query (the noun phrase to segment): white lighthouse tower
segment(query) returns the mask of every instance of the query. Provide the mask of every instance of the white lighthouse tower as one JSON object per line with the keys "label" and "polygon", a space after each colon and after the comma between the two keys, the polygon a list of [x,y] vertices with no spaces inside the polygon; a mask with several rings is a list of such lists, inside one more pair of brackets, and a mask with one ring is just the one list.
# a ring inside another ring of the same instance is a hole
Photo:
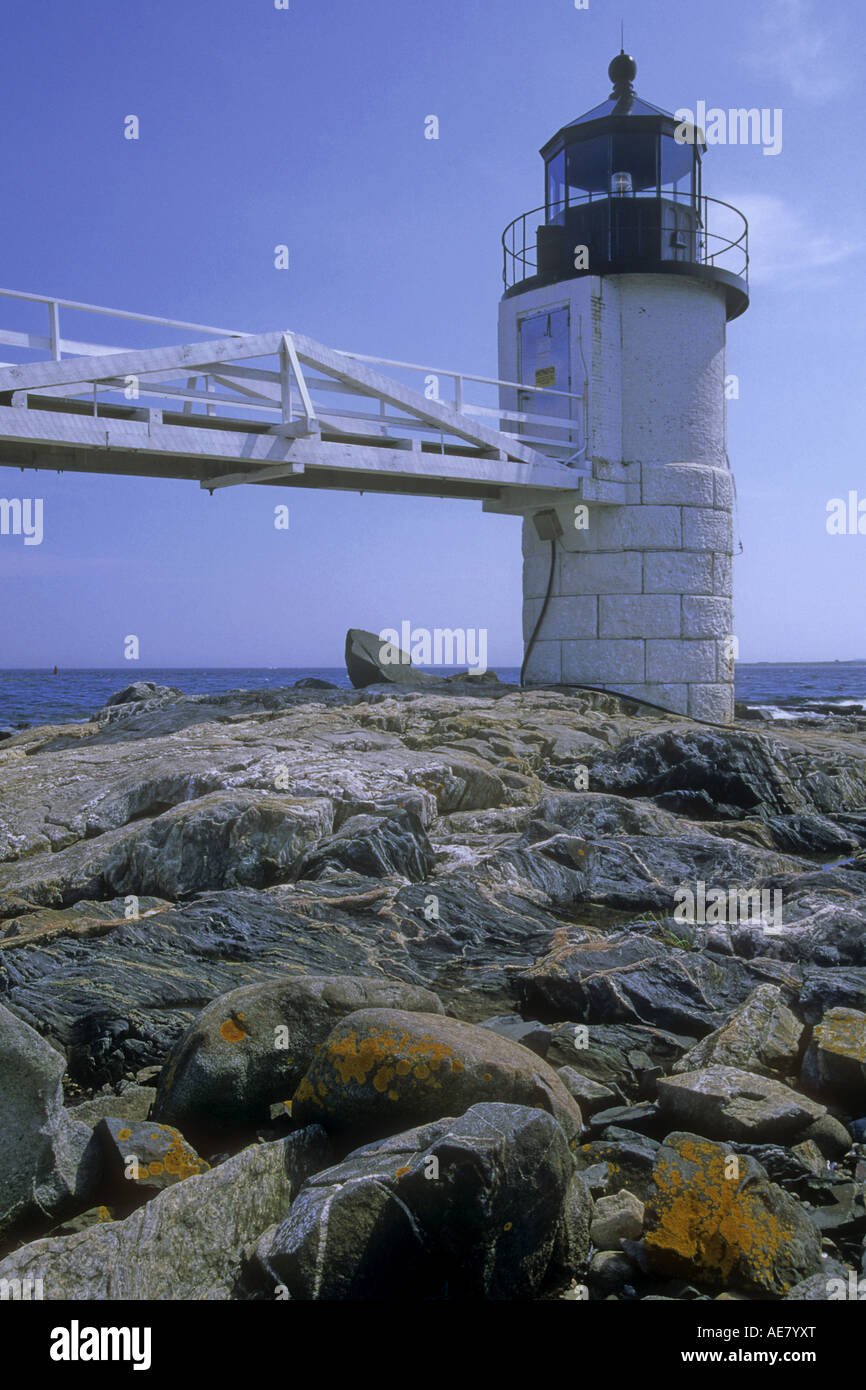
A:
{"label": "white lighthouse tower", "polygon": [[634,95],[635,61],[623,52],[609,64],[613,90],[608,100],[562,128],[542,149],[546,178],[546,204],[512,223],[505,233],[505,290],[500,309],[499,379],[528,387],[502,389],[501,408],[549,416],[548,424],[524,426],[537,450],[553,443],[575,470],[575,490],[551,504],[533,493],[512,507],[523,514],[525,684],[585,685],[620,692],[699,719],[728,722],[733,714],[732,523],[733,483],[726,452],[726,323],[748,308],[746,222],[736,210],[703,195],[701,179],[702,133]]}

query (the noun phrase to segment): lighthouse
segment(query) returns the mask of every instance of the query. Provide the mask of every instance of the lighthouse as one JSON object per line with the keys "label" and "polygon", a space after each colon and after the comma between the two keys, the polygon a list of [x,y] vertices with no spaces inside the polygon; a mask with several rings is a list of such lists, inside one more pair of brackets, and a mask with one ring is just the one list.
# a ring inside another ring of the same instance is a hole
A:
{"label": "lighthouse", "polygon": [[575,491],[558,494],[555,504],[532,492],[500,508],[523,514],[524,684],[589,686],[624,694],[694,718],[724,723],[733,717],[733,669],[736,646],[732,609],[733,481],[726,450],[726,324],[748,308],[748,230],[743,214],[702,191],[703,131],[635,95],[636,61],[622,51],[608,67],[613,88],[607,99],[561,129],[540,149],[545,168],[545,204],[511,222],[503,237],[505,287],[499,320],[500,401],[537,451],[553,450],[575,471]]}

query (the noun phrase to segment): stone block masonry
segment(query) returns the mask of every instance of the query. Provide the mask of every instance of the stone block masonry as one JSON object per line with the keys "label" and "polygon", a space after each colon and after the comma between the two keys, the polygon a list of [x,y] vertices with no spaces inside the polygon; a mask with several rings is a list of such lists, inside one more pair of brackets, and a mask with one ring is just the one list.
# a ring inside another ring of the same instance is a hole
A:
{"label": "stone block masonry", "polygon": [[[574,532],[570,508],[563,503],[560,516],[566,533],[557,546],[553,588],[544,623],[527,668],[527,684],[583,684],[610,689],[695,718],[724,724],[732,719],[733,693],[729,646],[733,623],[731,594],[732,500],[731,476],[726,470],[706,464],[634,465],[640,478],[640,504],[589,507],[588,529]],[[550,542],[540,540],[530,519],[524,525],[524,641],[528,641],[538,620],[550,571]]]}

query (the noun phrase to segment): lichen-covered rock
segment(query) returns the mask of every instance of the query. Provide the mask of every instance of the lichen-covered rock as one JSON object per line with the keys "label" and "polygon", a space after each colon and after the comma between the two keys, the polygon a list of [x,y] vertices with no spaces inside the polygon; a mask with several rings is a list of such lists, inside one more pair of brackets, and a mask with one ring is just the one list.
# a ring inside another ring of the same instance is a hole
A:
{"label": "lichen-covered rock", "polygon": [[130,1210],[166,1188],[207,1171],[210,1165],[195,1152],[176,1128],[153,1121],[132,1121],[104,1118],[95,1126],[94,1137],[101,1149],[103,1158],[103,1177],[100,1194],[107,1200],[112,1199],[118,1207]]}
{"label": "lichen-covered rock", "polygon": [[472,1105],[488,1100],[541,1108],[554,1115],[571,1141],[581,1133],[580,1110],[552,1068],[530,1050],[491,1031],[452,1018],[388,1009],[365,1009],[342,1018],[318,1050],[293,1099],[292,1117],[302,1124],[319,1123],[330,1132],[371,1136],[394,1133],[407,1124],[421,1124],[451,1113],[461,1114]]}
{"label": "lichen-covered rock", "polygon": [[866,1113],[866,1013],[848,1008],[834,1008],[827,1012],[815,1028],[803,1062],[801,1081],[805,1089],[827,1101],[849,1106],[855,1115]]}
{"label": "lichen-covered rock", "polygon": [[779,1082],[731,1067],[711,1066],[706,1069],[658,1079],[658,1099],[662,1117],[675,1127],[688,1126],[690,1130],[715,1139],[727,1139],[750,1143],[795,1141],[807,1137],[808,1128],[824,1115],[826,1109]]}
{"label": "lichen-covered rock", "polygon": [[646,1222],[641,1257],[649,1271],[762,1295],[781,1295],[821,1269],[821,1248],[817,1230],[800,1203],[768,1180],[761,1166],[748,1157],[732,1156],[726,1147],[691,1133],[673,1132],[658,1152],[646,1209]]}
{"label": "lichen-covered rock", "polygon": [[757,987],[745,1002],[737,1008],[723,1025],[693,1046],[673,1067],[674,1074],[695,1071],[708,1066],[729,1066],[748,1072],[779,1078],[795,1075],[804,1027],[784,1002],[781,989],[765,983]]}
{"label": "lichen-covered rock", "polygon": [[170,1056],[160,1077],[153,1115],[178,1126],[185,1134],[210,1136],[250,1129],[267,1121],[270,1104],[291,1099],[317,1048],[341,1017],[364,1008],[395,1008],[432,1014],[444,1012],[440,1001],[432,991],[397,981],[360,976],[287,974],[280,978],[243,987],[218,998],[201,1012]]}
{"label": "lichen-covered rock", "polygon": [[0,1216],[0,1238],[10,1238],[13,1233],[42,1225],[75,1206],[86,1207],[99,1181],[99,1157],[91,1142],[91,1127],[75,1121],[63,1107],[62,1081],[66,1060],[23,1021],[0,1004]]}
{"label": "lichen-covered rock", "polygon": [[513,1105],[492,1103],[472,1106],[461,1118],[441,1120],[356,1151],[338,1166],[316,1174],[301,1189],[286,1219],[259,1240],[254,1265],[265,1294],[283,1284],[292,1298],[304,1300],[523,1299],[537,1292],[550,1262],[574,1165],[564,1133],[548,1112]]}
{"label": "lichen-covered rock", "polygon": [[330,1160],[323,1131],[311,1129],[289,1136],[285,1140],[253,1146],[206,1173],[167,1189],[122,1221],[95,1224],[76,1234],[34,1241],[0,1262],[0,1279],[43,1278],[46,1300],[226,1300],[233,1296],[241,1271],[245,1248],[283,1216],[306,1177]]}

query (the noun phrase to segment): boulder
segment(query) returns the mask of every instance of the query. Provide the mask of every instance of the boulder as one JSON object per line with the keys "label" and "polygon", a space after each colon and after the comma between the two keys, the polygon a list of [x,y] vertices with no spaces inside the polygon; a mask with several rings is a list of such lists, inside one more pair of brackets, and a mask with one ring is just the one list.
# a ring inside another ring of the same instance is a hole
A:
{"label": "boulder", "polygon": [[363,1009],[342,1019],[318,1050],[293,1099],[292,1116],[300,1124],[320,1124],[334,1134],[373,1137],[396,1132],[407,1124],[422,1124],[450,1113],[461,1114],[478,1102],[497,1101],[547,1110],[558,1120],[570,1141],[580,1135],[582,1122],[579,1109],[552,1068],[530,1050],[486,1029],[448,1017],[389,1009]]}
{"label": "boulder", "polygon": [[855,1115],[862,1114],[866,1106],[866,1013],[848,1008],[835,1008],[828,1011],[814,1030],[803,1063],[801,1082],[805,1089],[825,1101],[842,1105]]}
{"label": "boulder", "polygon": [[832,1009],[839,1008],[853,1009],[862,1013],[866,1012],[866,968],[848,967],[842,968],[808,968],[804,970],[803,982],[798,1000],[798,1007],[807,1024],[813,1025],[820,1022],[824,1015]]}
{"label": "boulder", "polygon": [[0,1239],[4,1243],[16,1233],[37,1228],[75,1208],[85,1208],[98,1184],[100,1164],[89,1126],[78,1122],[64,1109],[62,1079],[66,1068],[65,1059],[22,1020],[0,1004],[0,1135]]}
{"label": "boulder", "polygon": [[280,1141],[250,1147],[212,1170],[168,1188],[124,1220],[91,1225],[77,1234],[34,1241],[0,1262],[0,1280],[43,1277],[46,1300],[213,1301],[234,1297],[246,1249],[283,1216],[307,1176],[330,1160],[324,1135],[320,1130],[305,1130]]}
{"label": "boulder", "polygon": [[568,1091],[578,1104],[585,1120],[589,1119],[600,1110],[611,1107],[617,1100],[616,1094],[608,1087],[600,1084],[582,1075],[571,1066],[557,1067],[557,1073]]}
{"label": "boulder", "polygon": [[210,1166],[189,1145],[177,1129],[152,1121],[129,1121],[105,1118],[98,1123],[94,1131],[94,1139],[100,1145],[103,1161],[102,1196],[119,1208],[129,1210],[154,1196],[159,1192],[188,1178],[207,1171]]}
{"label": "boulder", "polygon": [[656,1102],[639,1102],[628,1106],[614,1106],[596,1113],[589,1122],[590,1133],[595,1137],[602,1134],[610,1127],[623,1128],[636,1132],[650,1135],[657,1138],[662,1138],[668,1128]]}
{"label": "boulder", "polygon": [[636,1274],[636,1266],[630,1255],[618,1250],[598,1250],[593,1256],[589,1267],[588,1278],[590,1284],[602,1294],[608,1295],[630,1284]]}
{"label": "boulder", "polygon": [[595,1203],[590,1233],[592,1244],[598,1249],[604,1251],[620,1249],[622,1240],[637,1240],[642,1233],[644,1218],[644,1203],[627,1190],[622,1189],[617,1193],[602,1197]]}
{"label": "boulder", "polygon": [[[774,874],[756,886],[781,893],[784,904],[784,918],[781,930],[770,935],[759,924],[739,923],[730,929],[731,944],[736,954],[745,958],[760,956],[831,970],[866,966],[866,935],[863,930],[866,906],[862,874],[838,870],[824,873]],[[849,989],[853,995],[857,992],[856,972],[851,971]]]}
{"label": "boulder", "polygon": [[591,1247],[590,1231],[594,1208],[593,1195],[583,1173],[573,1172],[562,1207],[562,1220],[552,1255],[549,1275],[563,1280],[570,1279],[582,1270]]}
{"label": "boulder", "polygon": [[847,1154],[851,1147],[852,1140],[848,1128],[837,1118],[829,1113],[823,1113],[808,1126],[799,1137],[801,1143],[813,1143],[827,1160],[834,1161]]}
{"label": "boulder", "polygon": [[730,1067],[712,1066],[702,1070],[660,1079],[658,1083],[658,1099],[662,1117],[673,1129],[688,1126],[691,1131],[710,1138],[755,1143],[793,1142],[806,1138],[809,1127],[825,1114],[824,1108],[777,1081]]}
{"label": "boulder", "polygon": [[673,1073],[696,1071],[711,1066],[729,1066],[748,1072],[779,1078],[795,1076],[804,1028],[793,1012],[785,1005],[780,988],[768,984],[758,986],[744,1003],[738,1007],[721,1027],[702,1039],[673,1065]]}
{"label": "boulder", "polygon": [[411,656],[392,644],[383,642],[376,634],[358,629],[350,629],[346,635],[345,658],[347,672],[354,688],[363,688],[372,684],[389,683],[402,686],[447,687],[443,678],[429,673],[423,672],[412,666]]}
{"label": "boulder", "polygon": [[443,1013],[441,1002],[431,991],[398,981],[360,976],[287,974],[279,978],[242,987],[218,998],[201,1012],[170,1055],[159,1081],[153,1116],[178,1126],[186,1135],[208,1138],[250,1130],[268,1121],[270,1104],[290,1100],[317,1050],[341,1017],[366,1008],[392,1008],[434,1014]]}
{"label": "boulder", "polygon": [[548,1112],[505,1103],[475,1104],[459,1119],[443,1119],[349,1154],[344,1162],[309,1179],[296,1198],[286,1219],[259,1239],[252,1272],[267,1296],[282,1284],[294,1300],[407,1300],[529,1299],[538,1291],[552,1257],[574,1166],[564,1133]]}
{"label": "boulder", "polygon": [[734,1171],[728,1148],[691,1133],[672,1132],[658,1152],[646,1209],[645,1233],[640,1256],[648,1272],[737,1289],[759,1296],[779,1296],[821,1269],[821,1244],[815,1227],[798,1201],[769,1181],[760,1165],[748,1157],[739,1157]]}

